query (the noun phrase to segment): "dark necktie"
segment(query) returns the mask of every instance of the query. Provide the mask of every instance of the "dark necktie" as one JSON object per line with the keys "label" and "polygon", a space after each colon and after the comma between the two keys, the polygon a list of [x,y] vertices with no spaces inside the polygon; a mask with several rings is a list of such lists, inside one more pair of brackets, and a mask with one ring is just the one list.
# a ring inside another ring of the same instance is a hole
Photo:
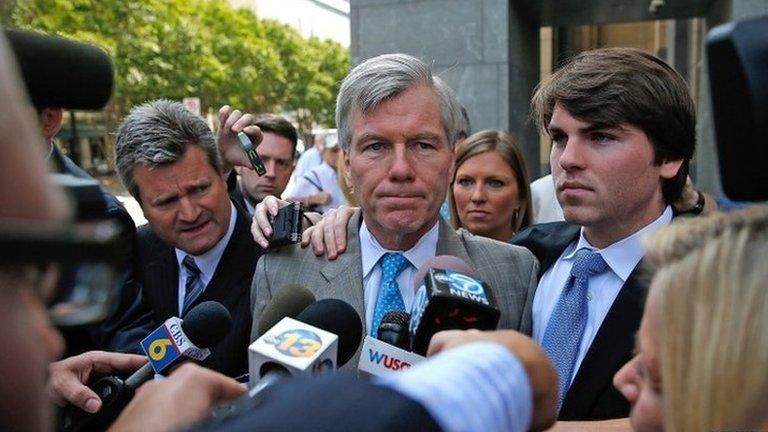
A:
{"label": "dark necktie", "polygon": [[181,316],[183,316],[189,308],[192,303],[197,299],[204,289],[205,287],[201,279],[201,271],[196,264],[193,258],[189,255],[184,257],[182,264],[186,273],[185,294],[183,306],[181,312]]}

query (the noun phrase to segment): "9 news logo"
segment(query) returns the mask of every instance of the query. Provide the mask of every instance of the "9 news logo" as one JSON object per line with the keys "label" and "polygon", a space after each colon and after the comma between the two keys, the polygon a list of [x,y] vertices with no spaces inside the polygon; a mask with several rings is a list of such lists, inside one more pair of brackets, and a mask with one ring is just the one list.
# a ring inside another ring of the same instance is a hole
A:
{"label": "9 news logo", "polygon": [[317,353],[322,346],[322,340],[318,335],[311,331],[304,329],[293,329],[284,332],[275,337],[268,337],[264,342],[274,345],[279,352],[289,357],[306,358],[311,357]]}

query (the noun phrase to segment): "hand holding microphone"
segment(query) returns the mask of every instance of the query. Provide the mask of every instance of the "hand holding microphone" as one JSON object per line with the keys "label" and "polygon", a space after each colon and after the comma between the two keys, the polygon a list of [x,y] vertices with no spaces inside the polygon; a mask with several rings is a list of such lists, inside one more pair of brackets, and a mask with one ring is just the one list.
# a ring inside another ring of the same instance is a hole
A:
{"label": "hand holding microphone", "polygon": [[[228,334],[231,323],[231,318],[226,308],[217,302],[202,302],[190,310],[183,321],[178,318],[170,318],[142,341],[142,346],[148,354],[149,362],[125,380],[115,376],[102,377],[89,385],[90,389],[102,399],[102,408],[94,415],[70,404],[60,411],[59,422],[59,430],[68,432],[86,430],[103,429],[110,425],[132,398],[136,389],[157,374],[166,374],[182,362],[191,359],[201,361],[211,353],[207,348],[216,344]],[[84,377],[80,382],[84,382],[88,379]]]}
{"label": "hand holding microphone", "polygon": [[475,330],[449,330],[439,332],[433,336],[429,345],[428,356],[432,356],[468,344],[485,341],[498,343],[511,351],[520,362],[524,368],[531,387],[533,407],[533,415],[530,427],[533,430],[541,430],[551,426],[557,417],[558,377],[549,358],[540,346],[530,338],[514,330],[481,331]]}
{"label": "hand holding microphone", "polygon": [[[209,415],[215,405],[233,400],[241,395],[246,391],[245,387],[233,379],[222,374],[191,363],[187,363],[174,370],[167,379],[149,382],[142,386],[141,390],[120,415],[110,429],[116,431],[146,430],[149,426],[153,432],[175,431],[189,427]],[[171,416],[166,407],[172,407],[173,411]]]}
{"label": "hand holding microphone", "polygon": [[122,374],[135,371],[147,363],[147,358],[141,355],[100,351],[92,351],[51,363],[48,367],[48,379],[47,388],[49,396],[57,405],[62,406],[69,403],[89,413],[95,413],[101,409],[102,402],[98,395],[85,384],[94,376],[103,375]]}

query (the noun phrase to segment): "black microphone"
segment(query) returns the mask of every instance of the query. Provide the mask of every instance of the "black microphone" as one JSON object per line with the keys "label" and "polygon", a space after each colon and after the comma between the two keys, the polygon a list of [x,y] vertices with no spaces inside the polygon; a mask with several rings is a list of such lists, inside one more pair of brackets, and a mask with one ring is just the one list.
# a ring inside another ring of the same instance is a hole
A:
{"label": "black microphone", "polygon": [[337,366],[344,366],[356,353],[362,339],[363,329],[362,321],[356,310],[350,304],[338,299],[324,299],[312,303],[297,316],[297,320],[334,334],[338,336]]}
{"label": "black microphone", "polygon": [[278,290],[264,309],[258,324],[257,331],[258,336],[261,336],[281,320],[286,317],[294,318],[316,300],[314,295],[306,288],[300,285],[294,284],[287,284]]}
{"label": "black microphone", "polygon": [[254,396],[271,385],[284,375],[316,374],[332,370],[346,363],[355,353],[362,337],[362,322],[355,309],[346,302],[336,299],[325,299],[312,303],[293,319],[289,317],[284,318],[267,331],[249,347],[249,365],[250,379],[253,389],[250,393]]}
{"label": "black microphone", "polygon": [[[466,273],[467,264],[455,257],[438,256],[428,261],[419,271],[424,273],[424,278],[413,281],[417,288],[411,312],[409,327],[412,352],[425,356],[432,335],[442,330],[456,329],[463,330],[470,329],[491,330],[497,327],[501,312],[495,307],[494,296],[486,283]],[[457,265],[457,259],[463,266]]]}
{"label": "black microphone", "polygon": [[111,60],[106,52],[95,46],[59,37],[24,30],[8,29],[4,31],[16,58],[31,101],[38,110],[45,108],[55,108],[89,110],[97,110],[103,108],[110,99],[114,84],[114,71]]}
{"label": "black microphone", "polygon": [[[324,299],[312,303],[293,319],[289,317],[283,318],[260,336],[249,348],[249,368],[252,387],[247,394],[242,396],[231,405],[213,413],[214,417],[208,420],[204,425],[213,429],[228,419],[249,411],[259,405],[265,391],[286,376],[325,373],[347,363],[355,353],[362,337],[362,320],[353,307],[344,301],[336,299]],[[333,349],[333,343],[327,343],[328,338],[318,334],[320,329],[337,337],[335,364],[328,358],[329,351]]]}
{"label": "black microphone", "polygon": [[108,428],[132,398],[137,388],[158,373],[167,373],[179,364],[187,360],[203,361],[210,353],[209,348],[220,342],[229,332],[231,325],[231,317],[227,309],[219,303],[212,301],[207,301],[194,306],[185,316],[183,321],[176,317],[170,318],[142,341],[142,346],[148,354],[149,362],[125,380],[115,376],[102,377],[88,386],[102,399],[102,408],[95,414],[88,413],[72,405],[68,405],[59,412],[59,430],[66,432],[101,430]]}
{"label": "black microphone", "polygon": [[404,350],[410,350],[410,338],[409,329],[410,313],[402,311],[388,311],[384,316],[377,331],[377,339],[388,344]]}

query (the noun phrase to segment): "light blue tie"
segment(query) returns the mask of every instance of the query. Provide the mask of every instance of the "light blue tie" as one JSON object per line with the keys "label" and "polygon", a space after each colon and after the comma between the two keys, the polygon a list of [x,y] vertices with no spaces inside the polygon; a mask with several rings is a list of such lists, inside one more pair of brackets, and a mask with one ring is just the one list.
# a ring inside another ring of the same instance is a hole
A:
{"label": "light blue tie", "polygon": [[542,343],[543,348],[555,365],[559,378],[559,408],[561,407],[568,389],[588,316],[587,297],[589,278],[607,270],[608,266],[599,253],[583,248],[576,252],[576,258],[571,270],[571,274],[553,311],[547,326]]}
{"label": "light blue tie", "polygon": [[201,278],[201,271],[193,259],[190,255],[186,255],[182,262],[183,267],[186,273],[185,294],[183,306],[180,316],[183,316],[189,308],[192,303],[196,300],[205,288]]}
{"label": "light blue tie", "polygon": [[400,253],[387,253],[381,259],[379,263],[382,271],[382,276],[381,283],[374,311],[370,333],[371,337],[376,337],[377,331],[383,317],[388,311],[405,311],[404,303],[396,278],[409,264],[408,260]]}

